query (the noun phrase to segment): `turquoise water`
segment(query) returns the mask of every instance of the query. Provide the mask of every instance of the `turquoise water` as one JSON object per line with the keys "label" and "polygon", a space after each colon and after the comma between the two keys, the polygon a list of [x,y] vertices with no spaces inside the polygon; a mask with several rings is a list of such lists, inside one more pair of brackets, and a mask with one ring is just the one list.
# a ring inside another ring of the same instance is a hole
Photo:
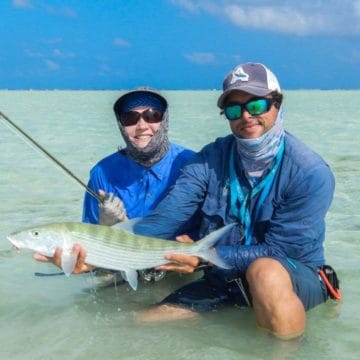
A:
{"label": "turquoise water", "polygon": [[[285,127],[321,154],[330,164],[335,174],[337,182],[335,197],[327,219],[326,255],[329,263],[337,269],[341,281],[343,300],[340,304],[330,301],[308,312],[306,336],[300,340],[282,343],[256,327],[252,310],[235,308],[209,313],[197,320],[149,325],[138,324],[133,320],[136,311],[158,301],[170,291],[189,279],[185,276],[170,276],[162,282],[152,285],[142,284],[136,293],[126,286],[98,288],[90,275],[43,277],[34,276],[35,272],[57,272],[54,267],[33,261],[29,252],[15,254],[6,238],[8,233],[30,225],[58,221],[76,221],[80,219],[83,191],[78,184],[32,149],[1,123],[0,130],[0,215],[0,270],[1,276],[0,301],[0,358],[5,359],[200,359],[358,359],[360,355],[359,335],[360,273],[359,263],[360,255],[360,150],[359,141],[360,91],[286,91],[285,95],[286,107]],[[114,151],[122,143],[112,112],[112,104],[120,92],[107,91],[0,91],[0,110],[20,126],[86,183],[90,167],[99,159]],[[229,133],[228,125],[216,108],[217,91],[166,91],[170,105],[170,137],[172,141],[197,150],[215,138]]]}

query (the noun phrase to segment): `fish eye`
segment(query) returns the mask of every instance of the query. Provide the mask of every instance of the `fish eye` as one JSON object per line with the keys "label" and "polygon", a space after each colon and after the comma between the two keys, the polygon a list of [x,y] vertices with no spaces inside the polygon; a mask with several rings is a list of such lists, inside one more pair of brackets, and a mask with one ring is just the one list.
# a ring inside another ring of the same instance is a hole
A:
{"label": "fish eye", "polygon": [[35,230],[33,230],[32,233],[33,236],[38,236],[39,235],[39,231]]}

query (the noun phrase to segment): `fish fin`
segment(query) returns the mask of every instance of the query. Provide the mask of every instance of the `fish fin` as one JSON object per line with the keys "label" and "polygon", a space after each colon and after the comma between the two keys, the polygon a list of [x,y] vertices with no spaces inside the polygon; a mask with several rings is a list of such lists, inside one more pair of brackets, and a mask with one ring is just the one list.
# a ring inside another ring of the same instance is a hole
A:
{"label": "fish fin", "polygon": [[216,251],[210,250],[229,230],[236,225],[236,223],[232,223],[223,227],[212,232],[197,242],[197,255],[205,260],[209,261],[217,266],[224,268],[230,268],[228,264],[221,259],[217,254]]}
{"label": "fish fin", "polygon": [[72,249],[68,249],[64,248],[62,252],[61,259],[61,265],[62,269],[66,276],[70,276],[74,269],[77,261],[77,257],[73,254]]}
{"label": "fish fin", "polygon": [[232,267],[227,263],[218,255],[214,249],[209,249],[209,250],[202,253],[198,254],[199,257],[215,265],[224,269],[231,269]]}
{"label": "fish fin", "polygon": [[142,220],[141,216],[136,218],[133,218],[129,220],[123,221],[114,225],[114,229],[115,228],[130,232],[134,232],[134,227],[138,222]]}
{"label": "fish fin", "polygon": [[125,281],[126,280],[132,288],[133,290],[137,290],[138,280],[138,274],[136,270],[130,269],[126,269],[128,270],[121,271],[121,274]]}
{"label": "fish fin", "polygon": [[198,241],[196,243],[198,247],[199,251],[201,251],[205,249],[208,249],[215,245],[219,240],[222,237],[234,226],[236,225],[236,223],[232,223],[227,225],[212,232],[203,238]]}
{"label": "fish fin", "polygon": [[127,281],[126,272],[121,270],[120,269],[120,273],[122,277],[125,281]]}

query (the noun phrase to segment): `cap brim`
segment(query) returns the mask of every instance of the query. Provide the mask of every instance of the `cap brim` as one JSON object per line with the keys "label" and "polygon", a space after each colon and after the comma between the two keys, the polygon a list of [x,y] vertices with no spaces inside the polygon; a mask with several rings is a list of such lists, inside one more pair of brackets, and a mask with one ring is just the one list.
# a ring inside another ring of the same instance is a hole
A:
{"label": "cap brim", "polygon": [[247,86],[243,86],[240,88],[231,88],[223,92],[219,98],[218,97],[217,105],[220,109],[224,109],[224,104],[226,99],[230,93],[238,91],[239,92],[245,92],[251,95],[258,96],[265,96],[272,92],[272,90],[256,87]]}
{"label": "cap brim", "polygon": [[155,90],[154,90],[147,88],[138,88],[127,92],[116,100],[113,107],[114,112],[117,114],[121,113],[121,111],[123,104],[125,100],[130,94],[137,93],[145,93],[143,92],[149,93],[157,97],[164,103],[166,109],[167,107],[168,109],[168,104],[166,99]]}

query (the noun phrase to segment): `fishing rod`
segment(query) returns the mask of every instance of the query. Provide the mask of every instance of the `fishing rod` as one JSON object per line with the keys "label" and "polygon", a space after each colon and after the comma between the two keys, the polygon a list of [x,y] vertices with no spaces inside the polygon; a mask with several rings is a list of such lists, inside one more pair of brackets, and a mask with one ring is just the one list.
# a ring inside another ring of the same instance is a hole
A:
{"label": "fishing rod", "polygon": [[83,187],[86,191],[100,202],[102,203],[103,199],[95,192],[83,182],[72,172],[64,165],[52,155],[37,142],[29,135],[17,125],[8,117],[0,111],[0,115],[7,123],[11,125],[11,128],[15,130],[17,134],[18,134],[25,138],[25,143],[27,139],[33,145],[34,145],[36,150],[40,150],[46,157],[52,161],[59,167],[67,174]]}

